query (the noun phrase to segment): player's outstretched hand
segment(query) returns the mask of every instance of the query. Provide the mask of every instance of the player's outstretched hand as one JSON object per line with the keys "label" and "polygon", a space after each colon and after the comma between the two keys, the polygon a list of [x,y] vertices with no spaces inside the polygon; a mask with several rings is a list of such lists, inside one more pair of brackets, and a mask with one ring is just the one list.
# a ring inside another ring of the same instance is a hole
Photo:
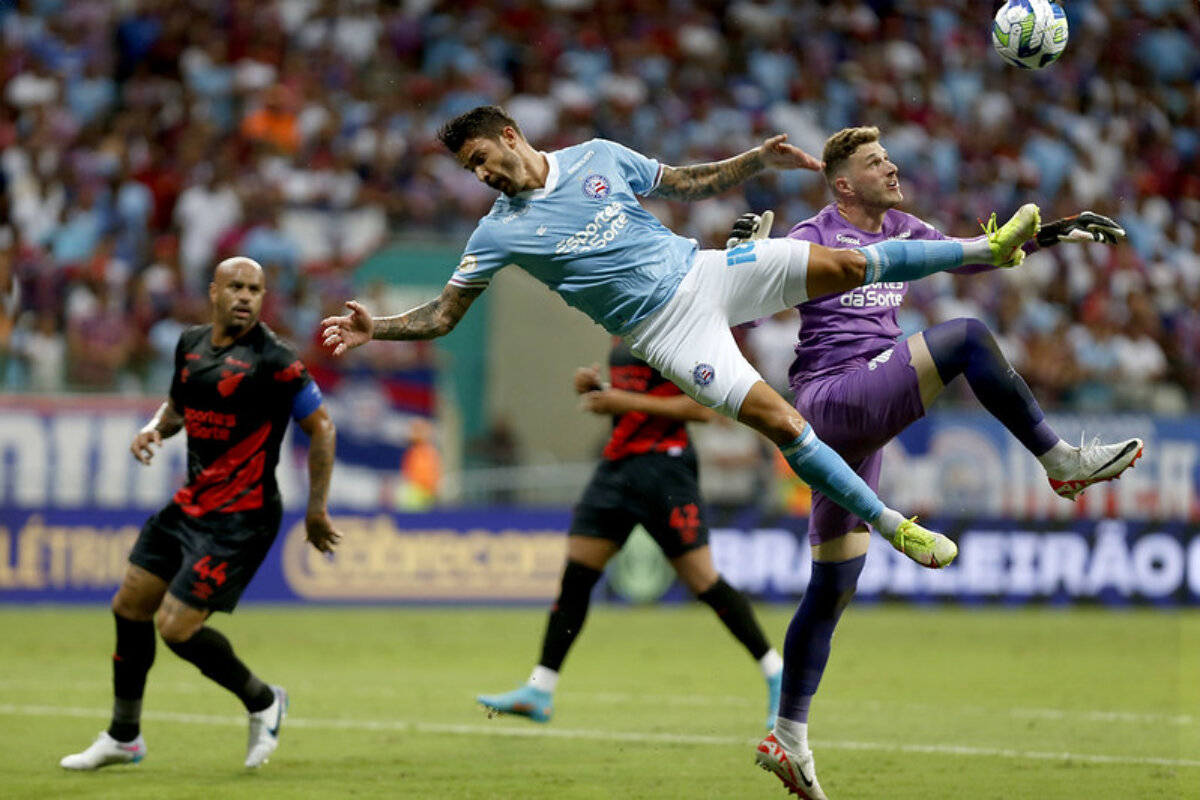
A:
{"label": "player's outstretched hand", "polygon": [[374,325],[373,317],[365,307],[355,301],[347,301],[345,305],[352,312],[348,315],[327,317],[322,322],[322,341],[324,346],[331,349],[334,356],[340,356],[348,350],[371,341]]}
{"label": "player's outstretched hand", "polygon": [[596,390],[581,395],[579,402],[580,409],[597,415],[608,416],[614,416],[633,410],[629,401],[629,393],[623,390],[609,388]]}
{"label": "player's outstretched hand", "polygon": [[1106,216],[1089,211],[1083,211],[1077,214],[1042,225],[1036,236],[1037,244],[1043,248],[1052,246],[1061,242],[1098,242],[1111,245],[1127,238],[1124,229],[1114,220]]}
{"label": "player's outstretched hand", "polygon": [[133,439],[130,449],[135,458],[144,465],[149,465],[154,455],[154,451],[151,445],[162,446],[163,441],[161,433],[155,428],[140,430]]}
{"label": "player's outstretched hand", "polygon": [[735,220],[726,243],[726,249],[730,249],[748,240],[768,238],[773,224],[773,211],[767,209],[761,216],[750,212],[741,215]]}
{"label": "player's outstretched hand", "polygon": [[599,364],[594,363],[589,367],[580,367],[576,369],[573,382],[576,393],[581,394],[599,390],[604,388],[604,383],[601,378]]}
{"label": "player's outstretched hand", "polygon": [[332,553],[335,546],[341,539],[341,533],[334,527],[331,519],[326,511],[318,513],[308,513],[305,520],[307,538],[314,548],[323,553]]}
{"label": "player's outstretched hand", "polygon": [[777,169],[805,169],[815,171],[821,170],[824,164],[821,160],[788,143],[786,134],[779,134],[765,140],[760,149],[766,166]]}

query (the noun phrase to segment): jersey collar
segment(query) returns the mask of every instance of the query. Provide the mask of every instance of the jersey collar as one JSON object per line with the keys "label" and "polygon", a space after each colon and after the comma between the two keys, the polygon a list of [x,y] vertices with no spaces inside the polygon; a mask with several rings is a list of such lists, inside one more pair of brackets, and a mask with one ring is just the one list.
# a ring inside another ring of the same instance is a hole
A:
{"label": "jersey collar", "polygon": [[538,152],[548,160],[548,173],[543,187],[518,194],[516,197],[529,201],[541,199],[547,196],[555,189],[560,177],[559,163],[555,153],[548,153],[541,151]]}

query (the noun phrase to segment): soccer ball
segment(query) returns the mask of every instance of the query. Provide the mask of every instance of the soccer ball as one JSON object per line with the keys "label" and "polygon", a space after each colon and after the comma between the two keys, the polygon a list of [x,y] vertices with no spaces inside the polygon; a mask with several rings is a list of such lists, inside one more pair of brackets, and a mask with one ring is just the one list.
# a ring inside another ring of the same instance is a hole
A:
{"label": "soccer ball", "polygon": [[1009,0],[996,12],[992,29],[992,43],[998,54],[1009,64],[1024,69],[1039,69],[1056,60],[1062,53],[1068,41],[1068,24],[1063,8],[1053,0]]}

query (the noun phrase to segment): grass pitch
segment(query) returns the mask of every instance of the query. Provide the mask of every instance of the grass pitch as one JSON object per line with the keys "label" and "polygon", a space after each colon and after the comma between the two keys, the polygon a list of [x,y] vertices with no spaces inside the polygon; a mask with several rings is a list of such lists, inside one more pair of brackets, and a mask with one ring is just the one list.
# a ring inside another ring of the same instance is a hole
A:
{"label": "grass pitch", "polygon": [[[112,620],[106,608],[0,607],[0,797],[9,798],[490,798],[784,798],[780,782],[752,765],[754,745],[763,734],[765,691],[756,667],[704,606],[654,608],[596,607],[562,674],[555,719],[546,726],[509,716],[491,720],[472,702],[476,693],[512,689],[526,678],[536,656],[544,623],[544,609],[280,608],[249,606],[216,620],[247,663],[265,679],[288,687],[293,703],[275,756],[261,771],[244,771],[245,719],[239,704],[160,644],[148,687],[143,728],[150,752],[142,764],[77,775],[58,768],[60,756],[83,749],[108,722]],[[825,681],[813,707],[810,735],[822,784],[831,798],[1198,798],[1200,792],[1200,615],[1193,611],[983,610],[852,606],[840,626]],[[759,613],[772,641],[780,646],[792,609],[766,606]]]}

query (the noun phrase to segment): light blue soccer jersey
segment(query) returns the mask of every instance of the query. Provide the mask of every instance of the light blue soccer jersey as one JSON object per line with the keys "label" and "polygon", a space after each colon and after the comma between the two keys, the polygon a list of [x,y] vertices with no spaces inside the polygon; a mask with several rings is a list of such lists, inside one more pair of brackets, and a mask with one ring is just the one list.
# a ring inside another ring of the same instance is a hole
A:
{"label": "light blue soccer jersey", "polygon": [[697,242],[672,233],[638,203],[637,196],[648,194],[657,186],[662,167],[659,163],[612,141],[597,139],[547,154],[549,170],[544,187],[511,197],[500,195],[489,214],[480,220],[449,283],[462,288],[485,288],[497,271],[511,264],[521,267],[613,334],[623,335],[670,298],[689,269],[697,249]]}

